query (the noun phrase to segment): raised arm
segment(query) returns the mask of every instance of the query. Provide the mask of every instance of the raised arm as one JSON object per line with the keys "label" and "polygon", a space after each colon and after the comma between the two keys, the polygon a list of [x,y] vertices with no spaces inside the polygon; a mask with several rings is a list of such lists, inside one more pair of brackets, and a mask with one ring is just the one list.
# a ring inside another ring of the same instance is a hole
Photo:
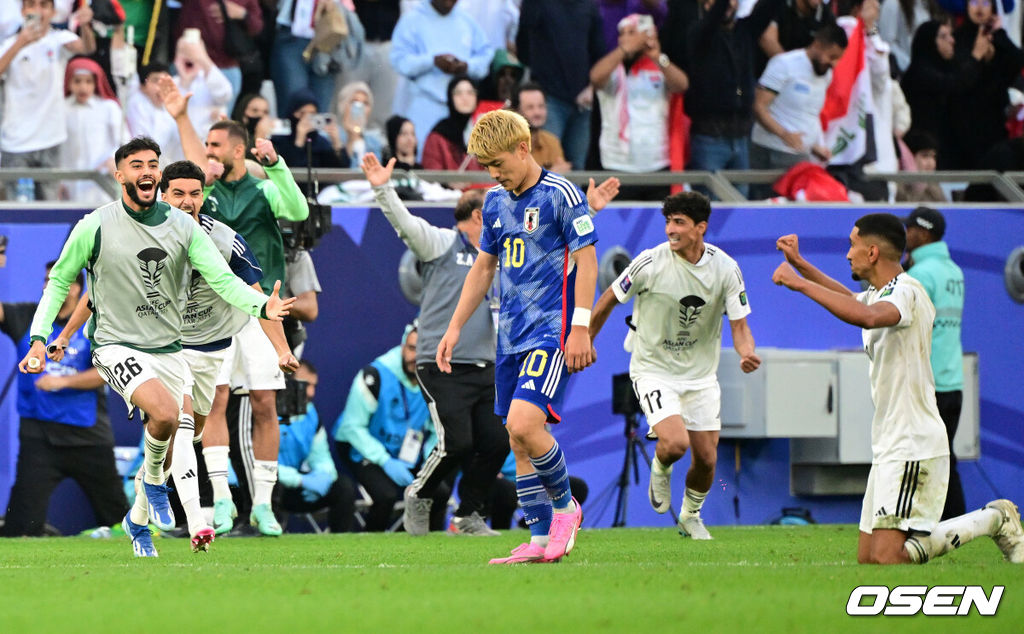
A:
{"label": "raised arm", "polygon": [[309,215],[309,210],[305,195],[299,187],[284,160],[275,151],[272,143],[267,139],[255,139],[253,154],[262,162],[269,181],[261,181],[261,186],[275,217],[293,221],[299,221],[306,220]]}
{"label": "raised arm", "polygon": [[159,91],[166,110],[175,120],[181,141],[183,151],[185,158],[200,167],[206,174],[208,161],[205,145],[198,134],[188,115],[188,104],[193,93],[182,94],[174,80],[168,75],[159,80]]}
{"label": "raised arm", "polygon": [[397,234],[416,256],[420,261],[429,262],[443,255],[450,247],[456,236],[452,230],[435,227],[425,220],[412,215],[398,196],[390,181],[396,159],[390,159],[386,166],[381,165],[377,157],[372,153],[366,153],[360,166],[373,188],[373,193],[385,217],[394,228]]}
{"label": "raised arm", "polygon": [[788,263],[784,262],[775,271],[772,278],[775,283],[804,294],[844,322],[867,329],[886,327],[898,324],[901,318],[899,309],[892,303],[883,301],[870,305],[866,305],[857,300],[848,290],[844,293],[826,287],[809,279],[800,277]]}
{"label": "raised arm", "polygon": [[799,251],[798,236],[793,233],[779,238],[776,244],[777,250],[782,251],[788,263],[806,279],[835,292],[853,297],[855,293],[839,282],[827,275],[803,258]]}

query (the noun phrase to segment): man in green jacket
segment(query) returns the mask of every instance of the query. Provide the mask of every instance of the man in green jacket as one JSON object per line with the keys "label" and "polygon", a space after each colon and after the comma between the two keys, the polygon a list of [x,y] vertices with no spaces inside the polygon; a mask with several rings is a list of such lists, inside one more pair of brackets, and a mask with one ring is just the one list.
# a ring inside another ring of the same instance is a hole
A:
{"label": "man in green jacket", "polygon": [[936,398],[940,415],[946,427],[950,451],[950,468],[948,490],[942,520],[965,514],[965,502],[953,446],[961,412],[963,381],[961,330],[961,322],[964,304],[964,274],[951,258],[948,246],[942,239],[946,228],[945,217],[936,210],[924,206],[916,208],[905,220],[909,263],[906,271],[923,285],[936,310],[932,333],[931,364],[935,380]]}

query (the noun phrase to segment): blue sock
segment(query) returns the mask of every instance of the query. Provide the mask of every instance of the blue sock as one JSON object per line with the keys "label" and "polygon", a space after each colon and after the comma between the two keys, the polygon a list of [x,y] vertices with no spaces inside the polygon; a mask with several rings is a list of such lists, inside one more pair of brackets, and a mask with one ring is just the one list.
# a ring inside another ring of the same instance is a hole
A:
{"label": "blue sock", "polygon": [[556,441],[553,446],[547,453],[540,457],[530,459],[536,470],[537,475],[545,488],[555,510],[568,509],[571,503],[571,495],[568,472],[565,463],[564,455]]}
{"label": "blue sock", "polygon": [[552,508],[547,493],[536,472],[526,475],[517,475],[516,480],[517,496],[523,511],[526,523],[530,530],[531,537],[547,537],[552,519]]}

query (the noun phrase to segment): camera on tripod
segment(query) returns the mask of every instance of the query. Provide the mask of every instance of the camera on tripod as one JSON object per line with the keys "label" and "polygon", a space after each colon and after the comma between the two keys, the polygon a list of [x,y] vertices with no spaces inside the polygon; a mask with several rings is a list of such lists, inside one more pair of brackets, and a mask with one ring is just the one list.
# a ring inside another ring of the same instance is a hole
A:
{"label": "camera on tripod", "polygon": [[628,373],[620,373],[612,376],[612,409],[613,413],[635,418],[638,414],[642,413],[640,402],[633,388],[632,382]]}
{"label": "camera on tripod", "polygon": [[330,231],[332,226],[331,207],[326,205],[321,205],[312,200],[308,201],[309,215],[307,219],[302,221],[279,221],[279,223],[287,259],[293,261],[297,252],[304,249],[309,250],[315,247],[326,233]]}
{"label": "camera on tripod", "polygon": [[285,375],[285,388],[276,391],[276,406],[280,424],[290,424],[292,416],[306,414],[308,401],[307,390],[308,382],[296,379],[289,375]]}

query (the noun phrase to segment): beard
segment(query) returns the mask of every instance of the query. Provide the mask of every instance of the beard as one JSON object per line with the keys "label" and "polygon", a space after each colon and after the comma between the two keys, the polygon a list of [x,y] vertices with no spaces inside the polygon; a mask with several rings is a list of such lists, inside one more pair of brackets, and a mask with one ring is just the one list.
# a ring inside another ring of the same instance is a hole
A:
{"label": "beard", "polygon": [[148,202],[141,199],[137,186],[133,183],[126,183],[124,185],[125,192],[134,203],[140,207],[150,207],[155,201],[155,195],[156,187],[152,190],[154,197]]}
{"label": "beard", "polygon": [[815,73],[819,76],[825,76],[832,67],[816,60],[811,60],[812,66]]}
{"label": "beard", "polygon": [[853,272],[851,272],[851,276],[852,280],[858,282],[862,281],[862,279],[857,273]]}

